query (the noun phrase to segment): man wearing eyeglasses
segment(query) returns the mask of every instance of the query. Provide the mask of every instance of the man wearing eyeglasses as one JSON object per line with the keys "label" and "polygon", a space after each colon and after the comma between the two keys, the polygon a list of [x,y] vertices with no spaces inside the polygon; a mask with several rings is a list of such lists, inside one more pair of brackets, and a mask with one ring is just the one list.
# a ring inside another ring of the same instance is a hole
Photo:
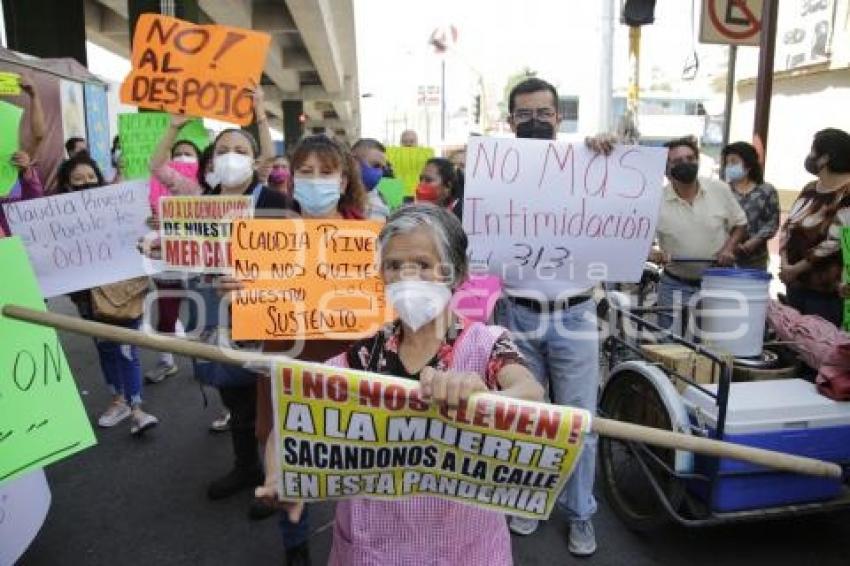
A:
{"label": "man wearing eyeglasses", "polygon": [[[512,331],[512,337],[521,350],[529,368],[547,390],[553,403],[583,408],[595,414],[599,382],[598,333],[595,303],[592,299],[592,289],[582,290],[569,296],[563,292],[563,281],[524,280],[507,272],[503,282],[505,295],[496,308],[496,322]],[[597,507],[593,494],[597,436],[588,434],[578,465],[558,500],[558,506],[570,522],[569,551],[575,556],[589,556],[596,551],[596,541],[591,519]],[[537,78],[529,78],[514,87],[509,96],[509,125],[518,138],[555,139],[560,119],[557,90],[549,83]],[[539,523],[535,520],[511,516],[509,523],[511,530],[517,534],[528,535],[534,532]],[[587,140],[592,149],[607,153],[611,151],[610,141],[601,137]]]}

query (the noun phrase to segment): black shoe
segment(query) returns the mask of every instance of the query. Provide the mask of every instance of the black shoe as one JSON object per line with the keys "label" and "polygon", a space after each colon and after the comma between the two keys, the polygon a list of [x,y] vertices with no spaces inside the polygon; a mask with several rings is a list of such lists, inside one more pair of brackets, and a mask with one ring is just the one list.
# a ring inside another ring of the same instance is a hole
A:
{"label": "black shoe", "polygon": [[259,500],[254,499],[251,503],[249,509],[248,516],[249,520],[258,521],[266,519],[274,515],[277,511],[274,507],[270,506]]}
{"label": "black shoe", "polygon": [[311,562],[308,543],[305,543],[292,548],[286,549],[286,559],[285,566],[311,566]]}
{"label": "black shoe", "polygon": [[263,475],[262,471],[256,468],[241,468],[237,467],[221,478],[210,483],[207,492],[208,498],[212,500],[217,500],[229,497],[244,489],[255,488],[263,483]]}

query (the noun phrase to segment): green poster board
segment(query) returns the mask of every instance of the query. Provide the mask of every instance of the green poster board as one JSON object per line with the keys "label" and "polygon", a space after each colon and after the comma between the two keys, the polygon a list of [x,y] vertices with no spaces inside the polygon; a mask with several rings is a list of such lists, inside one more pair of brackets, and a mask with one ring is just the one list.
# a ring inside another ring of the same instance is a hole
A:
{"label": "green poster board", "polygon": [[[0,483],[4,482],[67,457],[95,444],[96,440],[55,329],[6,318],[0,314],[0,395]],[[22,243],[19,237],[0,238],[0,256],[6,269],[15,276],[6,278],[0,289],[0,307],[10,304],[45,311],[45,304]]]}
{"label": "green poster board", "polygon": [[23,113],[23,109],[15,105],[0,101],[0,198],[8,195],[18,178],[19,170],[11,161],[13,154],[20,149],[19,129],[20,123]]}
{"label": "green poster board", "polygon": [[391,211],[393,211],[398,208],[403,204],[403,199],[406,194],[404,184],[401,180],[393,178],[382,178],[377,185],[377,189],[384,199]]}
{"label": "green poster board", "polygon": [[[842,228],[841,241],[841,248],[844,268],[842,278],[842,283],[850,283],[850,228],[846,227]],[[843,324],[843,329],[850,332],[850,299],[844,299]]]}
{"label": "green poster board", "polygon": [[[146,178],[150,176],[149,162],[158,144],[168,129],[170,122],[170,117],[167,113],[155,112],[132,113],[119,114],[119,136],[121,144],[125,180]],[[200,119],[194,119],[183,126],[175,139],[191,141],[202,151],[210,144],[207,132]]]}

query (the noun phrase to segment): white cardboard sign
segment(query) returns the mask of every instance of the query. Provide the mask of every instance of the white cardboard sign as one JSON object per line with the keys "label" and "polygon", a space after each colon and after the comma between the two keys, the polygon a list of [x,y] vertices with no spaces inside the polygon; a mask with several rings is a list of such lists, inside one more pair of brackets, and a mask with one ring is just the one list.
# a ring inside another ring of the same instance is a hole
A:
{"label": "white cardboard sign", "polygon": [[137,248],[138,240],[152,231],[145,223],[152,214],[148,198],[148,181],[140,180],[4,205],[5,214],[13,234],[21,237],[44,296],[51,297],[116,282],[152,273],[152,263],[144,258]]}
{"label": "white cardboard sign", "polygon": [[486,271],[505,280],[507,289],[519,289],[526,281],[532,288],[540,288],[539,281],[549,281],[557,290],[586,289],[601,281],[638,281],[655,234],[660,206],[667,149],[618,145],[610,155],[593,152],[583,145],[556,141],[504,138],[472,137],[468,145],[463,223],[470,242],[471,267],[473,271]]}

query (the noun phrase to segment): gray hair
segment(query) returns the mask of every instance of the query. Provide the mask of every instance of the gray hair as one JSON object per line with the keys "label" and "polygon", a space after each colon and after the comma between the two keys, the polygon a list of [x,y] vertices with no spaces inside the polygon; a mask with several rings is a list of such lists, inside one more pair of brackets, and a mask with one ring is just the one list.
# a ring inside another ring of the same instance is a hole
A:
{"label": "gray hair", "polygon": [[403,206],[390,215],[379,235],[379,245],[383,249],[393,237],[400,234],[407,234],[421,228],[429,229],[435,240],[442,264],[450,269],[449,277],[452,287],[456,287],[466,279],[468,272],[468,259],[467,255],[468,239],[460,222],[455,215],[444,208],[430,203],[416,203]]}

